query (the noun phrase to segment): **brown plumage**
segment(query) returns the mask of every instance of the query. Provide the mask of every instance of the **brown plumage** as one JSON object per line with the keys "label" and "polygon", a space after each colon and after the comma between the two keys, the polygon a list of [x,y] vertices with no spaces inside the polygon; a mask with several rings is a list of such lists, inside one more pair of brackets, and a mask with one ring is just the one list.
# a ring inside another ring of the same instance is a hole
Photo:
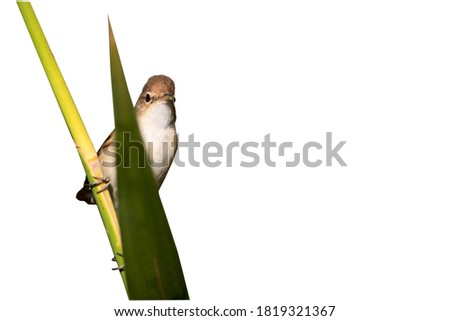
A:
{"label": "brown plumage", "polygon": [[[175,100],[175,86],[173,81],[169,77],[162,75],[157,75],[148,79],[140,95],[135,108],[138,125],[142,136],[145,147],[151,142],[152,146],[151,151],[147,150],[148,156],[158,189],[163,182],[173,160],[177,147],[177,139],[175,125],[176,117],[174,104]],[[104,176],[110,178],[111,182],[109,188],[117,209],[117,184],[115,167],[110,165],[115,163],[115,157],[111,157],[111,153],[103,153],[107,148],[110,152],[114,146],[109,147],[115,140],[115,131],[113,131],[104,142],[98,151],[99,160]],[[85,179],[84,187],[77,193],[76,198],[89,204],[95,204],[95,200],[92,193],[92,188]],[[152,164],[163,164],[163,166],[152,166]],[[168,144],[168,149],[163,147],[164,144]]]}

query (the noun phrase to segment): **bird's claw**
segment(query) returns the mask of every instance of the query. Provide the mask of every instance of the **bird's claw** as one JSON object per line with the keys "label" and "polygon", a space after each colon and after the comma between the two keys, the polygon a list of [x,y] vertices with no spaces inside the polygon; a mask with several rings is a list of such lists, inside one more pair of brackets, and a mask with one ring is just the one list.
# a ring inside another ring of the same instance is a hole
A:
{"label": "bird's claw", "polygon": [[[116,254],[121,257],[123,257],[123,254],[118,252]],[[117,261],[115,255],[112,259],[112,261],[116,262]]]}
{"label": "bird's claw", "polygon": [[[118,270],[121,272],[125,270],[125,265],[123,265],[113,268],[112,269],[113,271]],[[119,256],[123,257],[123,254],[121,253],[115,253]],[[112,261],[117,262],[116,257],[114,257],[113,256]]]}
{"label": "bird's claw", "polygon": [[110,182],[110,178],[108,177],[105,178],[101,177],[101,178],[93,176],[95,177],[93,177],[96,181],[96,182],[84,184],[84,187],[88,190],[90,191],[91,190],[95,187],[96,187],[102,184],[105,184],[105,186],[96,193],[99,194],[107,189]]}
{"label": "bird's claw", "polygon": [[125,265],[123,265],[113,268],[112,269],[113,271],[118,270],[121,272],[125,270]]}

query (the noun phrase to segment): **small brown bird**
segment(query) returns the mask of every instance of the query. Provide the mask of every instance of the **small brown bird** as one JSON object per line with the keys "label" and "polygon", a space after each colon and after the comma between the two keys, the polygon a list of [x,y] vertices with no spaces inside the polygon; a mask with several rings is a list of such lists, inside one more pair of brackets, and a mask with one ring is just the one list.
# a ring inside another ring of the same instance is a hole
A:
{"label": "small brown bird", "polygon": [[[160,188],[166,176],[172,162],[177,149],[178,140],[175,126],[176,116],[175,108],[174,104],[175,100],[175,86],[173,81],[169,77],[162,75],[157,75],[149,78],[140,95],[135,107],[137,122],[145,147],[158,190]],[[117,177],[115,165],[117,150],[115,142],[115,129],[107,138],[97,153],[104,177],[109,181],[108,187],[111,193],[116,209],[118,208],[117,197]],[[86,179],[84,186],[77,194],[76,198],[89,204],[95,204],[95,200],[92,192],[92,187]]]}

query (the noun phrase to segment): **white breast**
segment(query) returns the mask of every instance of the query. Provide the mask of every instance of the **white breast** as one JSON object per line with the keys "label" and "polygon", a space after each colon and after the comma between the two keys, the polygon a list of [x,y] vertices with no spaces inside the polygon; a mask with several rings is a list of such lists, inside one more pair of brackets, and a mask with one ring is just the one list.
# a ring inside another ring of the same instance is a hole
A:
{"label": "white breast", "polygon": [[[172,162],[177,149],[177,138],[175,124],[175,114],[173,105],[163,102],[140,113],[138,119],[138,124],[152,170],[157,188],[159,189],[165,178]],[[110,178],[110,183],[109,187],[116,209],[118,208],[117,197],[117,175],[115,165],[115,156],[114,152],[118,152],[115,148],[111,148],[111,154],[100,153],[99,158],[104,176]]]}
{"label": "white breast", "polygon": [[154,175],[158,189],[162,183],[173,160],[177,147],[177,141],[174,110],[172,104],[170,103],[163,102],[151,108],[150,108],[140,115],[138,119],[138,125],[148,154],[148,158]]}

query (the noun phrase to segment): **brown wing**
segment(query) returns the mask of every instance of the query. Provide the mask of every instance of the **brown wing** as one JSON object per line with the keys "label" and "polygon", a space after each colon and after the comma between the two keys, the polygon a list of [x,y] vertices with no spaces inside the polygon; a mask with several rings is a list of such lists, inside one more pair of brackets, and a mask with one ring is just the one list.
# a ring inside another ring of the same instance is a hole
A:
{"label": "brown wing", "polygon": [[109,146],[115,141],[115,130],[113,130],[103,143],[97,152],[98,157],[99,156],[102,150],[106,149]]}
{"label": "brown wing", "polygon": [[[91,186],[89,184],[87,177],[86,177],[84,182],[84,186],[80,189],[76,195],[76,198],[81,201],[85,201],[88,204],[96,204],[95,199],[94,199]],[[99,156],[103,150],[113,143],[115,140],[115,130],[113,130],[109,136],[106,139],[97,152],[98,157]]]}

